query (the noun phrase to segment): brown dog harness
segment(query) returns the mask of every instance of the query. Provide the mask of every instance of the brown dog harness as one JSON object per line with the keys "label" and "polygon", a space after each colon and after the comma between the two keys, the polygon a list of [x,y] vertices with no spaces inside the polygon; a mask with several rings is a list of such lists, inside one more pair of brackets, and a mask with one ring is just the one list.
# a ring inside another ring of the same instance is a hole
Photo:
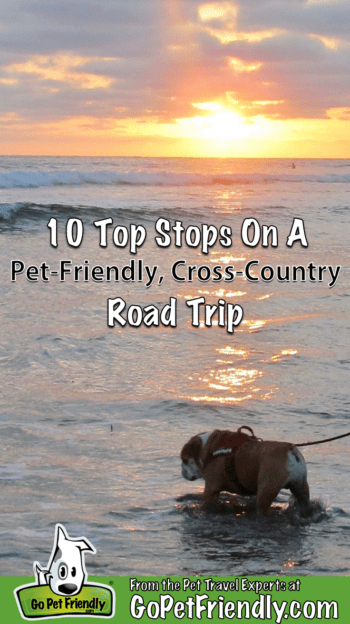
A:
{"label": "brown dog harness", "polygon": [[[222,431],[214,432],[217,438],[213,441],[214,445],[214,449],[208,454],[203,463],[203,469],[217,457],[221,455],[234,455],[237,450],[245,443],[253,440],[257,442],[258,438],[254,434],[253,430],[248,426],[241,426],[236,432],[226,431]],[[242,433],[242,429],[247,429],[251,434]]]}
{"label": "brown dog harness", "polygon": [[[234,459],[236,451],[242,446],[247,443],[261,441],[261,439],[256,437],[252,429],[248,426],[241,426],[236,432],[226,431],[218,431],[215,440],[213,440],[214,445],[214,449],[208,454],[203,463],[203,470],[215,459],[220,456],[226,456],[231,459],[229,467],[230,477],[236,484],[243,494],[250,494],[252,493],[241,485],[237,477],[235,469],[235,463]],[[249,431],[251,435],[242,432],[243,428]]]}

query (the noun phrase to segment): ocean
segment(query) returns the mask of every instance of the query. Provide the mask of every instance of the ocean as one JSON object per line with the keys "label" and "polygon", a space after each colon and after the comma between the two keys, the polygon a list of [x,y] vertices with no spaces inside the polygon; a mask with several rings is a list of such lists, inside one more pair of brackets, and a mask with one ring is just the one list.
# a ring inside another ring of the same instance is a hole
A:
{"label": "ocean", "polygon": [[260,518],[245,500],[222,493],[217,510],[207,510],[201,501],[202,481],[188,482],[181,477],[180,450],[194,433],[249,425],[259,438],[304,443],[350,432],[349,386],[350,160],[211,159],[0,157],[0,264],[1,268],[0,409],[0,574],[33,576],[33,561],[46,565],[52,548],[55,523],[63,523],[71,537],[86,536],[98,551],[85,557],[89,575],[165,576],[314,575],[345,575],[350,573],[350,438],[303,448],[314,511],[310,518],[301,518],[288,490],[281,492],[268,517]]}

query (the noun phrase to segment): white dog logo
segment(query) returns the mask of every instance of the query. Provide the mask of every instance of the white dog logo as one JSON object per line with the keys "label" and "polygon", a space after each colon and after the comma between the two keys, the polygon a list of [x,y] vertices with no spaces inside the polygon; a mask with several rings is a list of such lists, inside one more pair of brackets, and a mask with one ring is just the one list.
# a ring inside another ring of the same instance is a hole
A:
{"label": "white dog logo", "polygon": [[38,562],[34,562],[33,567],[37,585],[49,585],[52,591],[56,594],[66,596],[72,596],[79,593],[87,576],[85,568],[83,552],[88,551],[95,554],[96,550],[88,540],[84,538],[71,539],[62,524],[56,524],[54,545],[47,568],[42,568]]}

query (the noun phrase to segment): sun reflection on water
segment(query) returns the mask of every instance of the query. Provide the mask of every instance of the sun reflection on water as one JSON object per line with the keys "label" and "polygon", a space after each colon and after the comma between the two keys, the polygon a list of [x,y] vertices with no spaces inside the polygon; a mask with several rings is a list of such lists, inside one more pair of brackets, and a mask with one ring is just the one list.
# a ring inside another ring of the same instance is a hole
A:
{"label": "sun reflection on water", "polygon": [[271,357],[271,360],[275,362],[277,361],[281,361],[281,358],[284,357],[292,356],[297,354],[299,352],[295,349],[285,349],[280,352],[280,353],[275,355]]}
{"label": "sun reflection on water", "polygon": [[248,325],[248,328],[249,332],[257,331],[266,325],[267,321],[265,320],[259,319],[255,319],[257,320],[248,320],[244,321],[244,319],[241,324],[242,324]]}
{"label": "sun reflection on water", "polygon": [[[244,297],[247,293],[244,291],[228,291],[222,288],[215,291],[204,290],[200,289],[197,290],[198,295],[210,295],[214,297],[223,298]],[[187,300],[189,299],[193,299],[193,294],[189,294],[183,295],[179,293],[176,297],[182,297]]]}
{"label": "sun reflection on water", "polygon": [[217,349],[220,354],[229,355],[237,355],[245,357],[247,356],[247,350],[241,349],[236,349],[230,346],[228,346],[221,348]]}
{"label": "sun reflection on water", "polygon": [[[224,264],[232,264],[230,263],[241,261],[243,262],[247,259],[244,257],[235,257],[230,255],[226,255],[222,256],[221,254],[221,256],[214,258],[210,259],[210,262],[213,263],[217,264],[217,262],[220,262]],[[220,252],[213,252],[212,255],[215,255],[215,253],[219,254]]]}
{"label": "sun reflection on water", "polygon": [[288,559],[283,565],[284,568],[294,568],[294,567],[299,565],[299,562],[297,561],[292,560]]}
{"label": "sun reflection on water", "polygon": [[[263,371],[256,368],[230,367],[212,369],[205,375],[196,377],[197,384],[199,382],[202,387],[215,392],[220,392],[220,395],[211,395],[207,394],[201,395],[195,395],[187,397],[194,401],[202,401],[224,403],[238,402],[254,398],[261,391],[261,387],[257,386],[257,382],[263,375]],[[266,392],[259,398],[266,398]],[[196,380],[192,376],[190,380]],[[268,395],[272,392],[269,390]]]}
{"label": "sun reflection on water", "polygon": [[265,366],[272,363],[278,364],[298,354],[297,349],[289,347],[281,349],[278,354],[257,352],[248,348],[236,347],[226,344],[215,349],[218,354],[229,357],[215,360],[215,364],[202,372],[198,372],[188,378],[191,382],[192,388],[186,398],[192,401],[223,404],[228,404],[255,399],[262,401],[269,400],[279,392],[280,388],[274,382],[275,377]]}
{"label": "sun reflection on water", "polygon": [[217,371],[210,371],[210,377],[215,381],[208,381],[208,386],[211,388],[228,390],[228,388],[232,389],[234,387],[240,387],[247,384],[251,384],[255,379],[263,374],[262,371],[255,369],[247,370],[243,368],[233,368],[220,369]]}
{"label": "sun reflection on water", "polygon": [[[216,205],[213,212],[220,213],[228,213],[232,214],[232,212],[242,209],[243,205],[243,191],[234,190],[218,190],[216,200]],[[225,184],[225,176],[221,180],[222,184]]]}
{"label": "sun reflection on water", "polygon": [[[257,351],[249,346],[249,337],[242,343],[243,338],[241,332],[248,334],[261,330],[266,326],[274,323],[276,319],[268,318],[252,318],[243,320],[241,327],[235,329],[236,340],[230,343],[230,336],[222,337],[224,341],[221,345],[216,345],[215,351],[217,357],[205,366],[188,377],[190,384],[187,395],[182,397],[195,402],[226,404],[232,404],[252,400],[267,401],[274,397],[281,390],[275,382],[276,378],[270,367],[273,363],[275,367],[298,355],[298,350],[290,346],[281,346],[279,351],[268,342],[265,349]],[[219,289],[215,294],[219,297],[223,296],[224,289]],[[199,291],[200,294],[210,294],[204,289]],[[206,328],[203,319],[200,323],[201,328]],[[219,321],[213,320],[212,325],[217,326]]]}

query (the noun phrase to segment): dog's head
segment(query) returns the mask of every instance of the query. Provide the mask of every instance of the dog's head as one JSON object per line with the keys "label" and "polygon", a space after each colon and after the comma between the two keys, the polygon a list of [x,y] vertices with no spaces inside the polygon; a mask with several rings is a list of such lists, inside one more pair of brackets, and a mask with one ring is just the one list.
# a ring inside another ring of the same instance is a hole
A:
{"label": "dog's head", "polygon": [[201,457],[200,457],[203,446],[203,441],[202,437],[207,434],[201,434],[193,437],[185,444],[181,452],[182,472],[182,476],[189,481],[193,481],[203,477]]}
{"label": "dog's head", "polygon": [[86,576],[83,551],[97,552],[87,539],[70,539],[62,525],[57,525],[56,535],[53,552],[53,556],[46,574],[46,579],[53,592],[59,595],[74,595],[79,593]]}

